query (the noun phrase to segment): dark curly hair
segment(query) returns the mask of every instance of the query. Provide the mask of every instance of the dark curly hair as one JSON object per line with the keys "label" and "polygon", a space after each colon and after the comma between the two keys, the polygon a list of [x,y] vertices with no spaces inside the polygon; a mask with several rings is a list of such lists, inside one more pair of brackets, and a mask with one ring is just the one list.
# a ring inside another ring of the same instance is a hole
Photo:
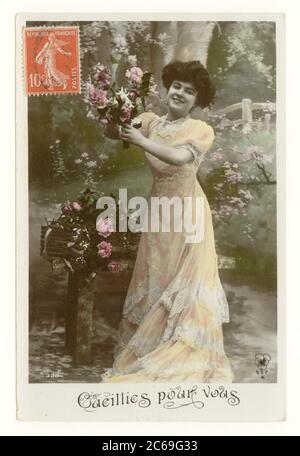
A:
{"label": "dark curly hair", "polygon": [[164,86],[168,91],[174,80],[178,80],[184,82],[191,82],[194,84],[197,91],[197,95],[196,104],[203,108],[211,105],[214,101],[216,90],[214,85],[211,80],[208,72],[204,66],[198,61],[190,61],[186,62],[178,61],[172,61],[163,68],[162,73],[162,81]]}

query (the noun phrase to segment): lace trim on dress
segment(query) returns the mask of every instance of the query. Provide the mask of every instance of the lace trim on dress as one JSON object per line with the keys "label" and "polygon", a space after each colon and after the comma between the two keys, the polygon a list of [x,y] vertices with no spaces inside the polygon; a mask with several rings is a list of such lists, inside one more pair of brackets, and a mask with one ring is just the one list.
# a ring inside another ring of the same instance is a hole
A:
{"label": "lace trim on dress", "polygon": [[[185,281],[177,279],[162,293],[158,299],[151,304],[149,303],[145,306],[135,306],[135,302],[132,300],[133,312],[128,310],[123,313],[122,330],[119,334],[116,349],[116,359],[122,355],[122,350],[128,348],[135,354],[137,358],[141,358],[157,347],[157,345],[171,340],[176,341],[181,341],[194,348],[204,348],[213,352],[221,354],[224,352],[222,333],[220,332],[221,324],[229,321],[228,303],[224,291],[220,282],[218,288],[213,290],[208,290],[204,285],[200,283],[192,290],[192,281]],[[148,312],[152,309],[158,308],[162,305],[168,313],[167,323],[160,336],[147,339],[141,337],[138,330],[130,331],[126,326],[126,320],[129,322],[139,326]],[[211,331],[206,326],[205,329],[188,327],[186,325],[178,324],[178,320],[182,311],[190,304],[194,304],[195,300],[199,301],[199,306],[203,306],[203,311],[205,311],[210,307],[214,307],[217,318]],[[147,288],[144,282],[140,287],[138,298],[140,301],[144,296],[142,290],[143,285]],[[155,293],[159,293],[158,288]]]}
{"label": "lace trim on dress", "polygon": [[201,330],[201,328],[193,328],[181,326],[176,326],[173,334],[170,340],[175,341],[181,340],[182,341],[194,348],[205,349],[213,353],[223,354],[224,350],[223,339],[220,334],[218,335],[206,330]]}
{"label": "lace trim on dress", "polygon": [[[217,369],[228,373],[228,361],[224,351],[222,332],[212,333],[213,332],[202,331],[198,328],[184,328],[178,325],[173,336],[169,341],[182,342],[187,345],[192,349],[200,350],[197,356],[199,361],[190,360],[188,353],[186,362],[181,360],[178,364],[174,358],[168,367],[164,366],[163,373],[159,363],[159,352],[158,355],[157,363],[154,363],[152,357],[152,351],[155,350],[154,343],[145,345],[144,340],[132,339],[126,344],[122,342],[119,346],[119,352],[115,359],[116,366],[119,360],[124,354],[123,350],[129,350],[136,356],[136,362],[127,367],[122,365],[121,372],[117,367],[107,370],[104,375],[105,378],[115,375],[124,375],[137,372],[142,369],[144,373],[158,374],[162,377],[174,374],[178,375],[190,373],[191,372],[196,373],[204,369],[210,371]],[[191,351],[190,354],[192,358],[196,355]],[[161,345],[163,341],[159,341],[156,345]],[[150,357],[146,356],[151,353]],[[173,350],[170,346],[169,350]]]}
{"label": "lace trim on dress", "polygon": [[168,120],[167,118],[167,114],[161,116],[160,119],[163,122],[169,125],[176,125],[181,124],[186,121],[186,120],[190,118],[190,114],[188,113],[186,117],[182,117],[174,120]]}
{"label": "lace trim on dress", "polygon": [[[164,116],[155,118],[151,123],[151,131],[153,130],[155,136],[159,136],[161,138],[172,138],[178,130],[182,128],[185,121],[187,121],[190,117],[189,115],[185,118],[176,119],[175,121],[170,121],[166,120],[166,115]],[[150,132],[150,127],[149,129],[149,134]]]}
{"label": "lace trim on dress", "polygon": [[[206,350],[211,354],[217,354],[221,355],[224,354],[224,349],[222,333],[218,327],[213,331],[207,329],[193,328],[181,325],[173,324],[172,320],[168,320],[168,325],[162,337],[158,340],[146,340],[139,335],[139,333],[134,334],[129,340],[120,340],[118,343],[117,355],[116,360],[122,355],[122,350],[128,348],[135,354],[137,358],[142,358],[163,343],[171,341],[175,342],[180,341],[192,348],[197,349],[202,349]],[[174,320],[178,318],[177,314]]]}
{"label": "lace trim on dress", "polygon": [[195,172],[191,171],[180,171],[182,170],[175,172],[170,176],[163,176],[159,177],[155,175],[153,177],[154,181],[160,182],[169,181],[173,181],[176,179],[184,179],[189,178],[191,177],[196,178],[196,176]]}
{"label": "lace trim on dress", "polygon": [[186,328],[182,326],[177,326],[174,333],[171,338],[168,339],[164,337],[159,341],[156,342],[154,347],[153,342],[149,343],[139,337],[134,337],[126,343],[122,341],[119,342],[115,359],[116,363],[120,357],[123,356],[123,350],[128,349],[132,351],[138,359],[142,358],[155,349],[158,345],[169,341],[178,342],[182,342],[192,348],[205,350],[211,354],[224,355],[224,350],[223,339],[213,334],[209,334],[207,330],[201,331],[201,329],[195,330],[190,328]]}
{"label": "lace trim on dress", "polygon": [[163,292],[161,288],[157,286],[153,286],[149,287],[148,281],[145,281],[140,284],[138,284],[136,292],[128,294],[125,301],[123,308],[123,316],[130,316],[130,320],[134,323],[140,324],[141,321],[148,310],[151,303],[144,309],[138,308],[140,307],[135,305],[149,294],[153,297],[153,302],[156,302],[162,294]]}
{"label": "lace trim on dress", "polygon": [[[139,324],[151,307],[151,303],[146,309],[140,309],[139,317],[131,311],[134,310],[138,310],[136,304],[148,294],[155,297],[153,298],[152,305],[158,300],[163,303],[170,303],[165,305],[168,311],[174,306],[174,310],[172,310],[171,317],[174,314],[179,307],[178,303],[188,302],[190,301],[202,299],[206,302],[214,305],[217,312],[219,323],[229,323],[229,308],[227,298],[220,280],[218,280],[217,287],[210,291],[202,282],[198,282],[195,287],[195,282],[190,280],[184,280],[181,278],[175,278],[163,292],[160,287],[153,286],[148,287],[148,281],[139,284],[136,292],[127,297],[125,301],[123,315],[130,319],[133,315],[134,322]],[[174,302],[171,299],[175,292],[177,295]]]}
{"label": "lace trim on dress", "polygon": [[[155,367],[152,361],[147,364],[147,355],[164,343],[172,342],[181,342],[193,349],[202,350],[203,360],[196,365],[187,369],[196,372],[203,369],[211,371],[220,366],[220,361],[228,362],[224,351],[222,329],[220,323],[229,320],[228,305],[225,294],[220,281],[217,289],[209,290],[199,282],[192,293],[191,288],[192,281],[184,281],[177,279],[163,292],[155,303],[140,309],[139,317],[137,318],[135,307],[132,313],[123,314],[122,332],[119,336],[118,342],[115,348],[115,365],[124,356],[124,350],[129,350],[134,354],[140,364],[139,368],[145,368],[151,373]],[[218,313],[220,321],[210,327],[194,327],[177,323],[182,311],[186,306],[188,302],[193,303],[195,299],[202,300],[206,311],[210,306],[219,306],[223,311]],[[127,327],[126,321],[139,325],[148,312],[156,306],[158,310],[162,305],[169,313],[166,325],[161,335],[147,338],[143,337],[136,328]],[[125,375],[132,371],[131,366],[127,369],[122,367],[122,373],[115,369],[111,369],[103,375],[103,381],[114,375]],[[174,366],[159,373],[159,378],[173,374],[182,374],[187,373],[185,368],[180,370]],[[148,289],[145,281],[139,287],[139,291],[135,296],[138,300],[145,298]],[[180,284],[184,287],[180,289],[175,287]],[[134,294],[130,301],[134,304]],[[228,365],[224,371],[228,371]],[[157,294],[160,289],[156,288]]]}

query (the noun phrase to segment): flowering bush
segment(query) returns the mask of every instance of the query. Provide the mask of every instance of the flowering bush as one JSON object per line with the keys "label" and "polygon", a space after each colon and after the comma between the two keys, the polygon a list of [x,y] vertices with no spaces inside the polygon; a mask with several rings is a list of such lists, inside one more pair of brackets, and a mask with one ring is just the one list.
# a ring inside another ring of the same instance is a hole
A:
{"label": "flowering bush", "polygon": [[104,152],[106,147],[102,146],[100,152],[91,151],[87,152],[82,152],[79,157],[73,160],[73,162],[76,166],[76,176],[80,175],[83,179],[82,184],[88,188],[95,189],[99,183],[99,179],[104,175],[100,174],[105,163],[109,158],[109,154],[102,153],[102,149]]}
{"label": "flowering bush", "polygon": [[[93,110],[97,112],[99,122],[105,126],[111,123],[122,125],[130,123],[138,113],[140,107],[145,108],[145,97],[152,93],[156,93],[155,86],[151,73],[145,72],[137,66],[133,66],[126,70],[125,74],[127,81],[127,86],[123,87],[117,88],[112,76],[111,71],[105,66],[99,63],[93,68],[93,70],[86,85],[86,100],[93,111],[88,110],[88,116],[95,117]],[[124,144],[125,148],[128,145]]]}
{"label": "flowering bush", "polygon": [[53,178],[56,180],[60,179],[65,180],[66,174],[66,169],[64,157],[63,152],[61,149],[60,144],[61,143],[60,139],[56,139],[55,142],[50,145],[49,148],[51,154],[52,160],[53,174]]}
{"label": "flowering bush", "polygon": [[[216,234],[220,243],[227,246],[239,243],[247,245],[257,243],[258,233],[262,240],[265,236],[271,243],[271,236],[276,232],[270,216],[272,212],[276,189],[275,148],[275,140],[272,132],[260,130],[254,124],[252,132],[245,134],[242,130],[242,124],[239,129],[227,128],[224,133],[222,128],[217,122],[214,126],[215,134],[214,147],[205,160],[205,176],[203,171],[201,176],[207,197],[209,201],[214,219]],[[235,228],[231,230],[233,240],[228,241],[231,227]],[[239,240],[235,233],[239,233]]]}

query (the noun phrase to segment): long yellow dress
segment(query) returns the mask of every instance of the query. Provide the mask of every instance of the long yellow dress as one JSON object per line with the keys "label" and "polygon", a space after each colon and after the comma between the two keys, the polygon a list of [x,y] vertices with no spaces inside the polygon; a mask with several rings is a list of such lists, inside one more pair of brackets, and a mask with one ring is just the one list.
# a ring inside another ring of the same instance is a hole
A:
{"label": "long yellow dress", "polygon": [[228,302],[219,278],[211,212],[207,199],[196,177],[197,170],[214,137],[213,129],[205,122],[188,117],[170,121],[151,112],[141,114],[143,134],[157,142],[180,148],[190,148],[194,160],[181,166],[168,165],[145,151],[153,176],[153,184],[150,196],[171,198],[175,196],[182,198],[189,196],[194,203],[196,197],[203,197],[204,234],[201,242],[189,243],[185,242],[187,231],[178,232],[174,229],[169,232],[142,232],[135,265],[124,305],[122,318],[119,329],[119,339],[114,352],[115,357],[112,369],[106,369],[101,381],[106,383],[125,382],[129,383],[140,382],[232,382],[232,373],[228,359],[224,351],[222,323],[229,321]]}

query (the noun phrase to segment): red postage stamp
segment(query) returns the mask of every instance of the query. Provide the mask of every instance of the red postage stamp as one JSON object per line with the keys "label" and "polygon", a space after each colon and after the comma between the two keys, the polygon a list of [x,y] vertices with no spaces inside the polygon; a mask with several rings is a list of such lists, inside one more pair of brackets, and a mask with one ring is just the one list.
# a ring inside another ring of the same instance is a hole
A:
{"label": "red postage stamp", "polygon": [[64,93],[69,94],[77,94],[81,92],[80,75],[79,31],[78,26],[71,26],[69,27],[26,27],[24,30],[24,50],[25,84],[27,95],[58,94]]}

